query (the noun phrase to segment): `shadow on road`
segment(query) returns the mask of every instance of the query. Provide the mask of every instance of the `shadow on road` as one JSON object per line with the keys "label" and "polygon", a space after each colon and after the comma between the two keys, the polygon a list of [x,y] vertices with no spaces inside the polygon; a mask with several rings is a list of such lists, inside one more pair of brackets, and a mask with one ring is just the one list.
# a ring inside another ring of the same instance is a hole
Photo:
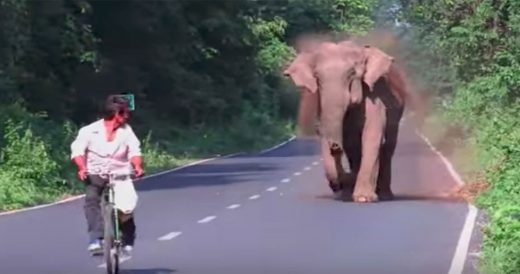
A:
{"label": "shadow on road", "polygon": [[173,269],[155,268],[151,269],[123,269],[119,272],[122,274],[165,274],[176,273],[177,271]]}
{"label": "shadow on road", "polygon": [[176,189],[192,187],[207,186],[225,185],[251,182],[263,177],[263,175],[274,172],[273,171],[285,168],[278,164],[269,163],[265,161],[261,161],[248,159],[235,159],[231,160],[227,159],[221,162],[215,162],[202,164],[195,166],[188,167],[177,172],[162,175],[146,179],[146,183],[136,183],[135,186],[138,191],[147,191],[165,189]]}
{"label": "shadow on road", "polygon": [[[465,201],[463,198],[459,197],[439,195],[434,195],[412,194],[396,194],[393,200],[385,201],[380,201],[376,203],[378,203],[402,202],[403,201],[430,201],[434,202],[453,203],[464,203]],[[344,201],[337,197],[332,194],[321,194],[313,196],[318,199],[329,200],[333,200],[338,202],[349,203],[355,203],[352,201]]]}
{"label": "shadow on road", "polygon": [[405,194],[401,195],[397,195],[395,196],[393,201],[432,201],[445,202],[458,203],[462,203],[466,201],[462,198],[458,197],[446,196],[442,196],[422,195]]}
{"label": "shadow on road", "polygon": [[282,161],[272,161],[266,158],[309,156],[315,156],[319,154],[319,146],[315,139],[295,139],[276,149],[262,153],[242,154],[234,156],[187,167],[171,173],[167,173],[154,177],[149,178],[135,184],[137,191],[148,191],[170,189],[224,185],[246,183],[259,180],[268,174],[278,170],[286,169]]}
{"label": "shadow on road", "polygon": [[[246,154],[239,156],[243,158],[267,158],[290,157],[313,156],[320,156],[320,149],[319,140],[316,138],[297,138],[276,149],[262,153]],[[431,155],[431,151],[427,144],[420,140],[415,139],[409,140],[402,138],[398,139],[399,155],[402,156],[406,156],[421,157]],[[396,161],[395,156],[392,161]]]}

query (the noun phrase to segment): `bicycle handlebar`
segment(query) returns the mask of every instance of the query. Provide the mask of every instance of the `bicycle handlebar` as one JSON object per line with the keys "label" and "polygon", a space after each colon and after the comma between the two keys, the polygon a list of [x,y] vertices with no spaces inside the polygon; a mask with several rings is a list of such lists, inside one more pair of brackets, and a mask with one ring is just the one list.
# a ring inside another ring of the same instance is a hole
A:
{"label": "bicycle handlebar", "polygon": [[87,172],[86,175],[96,175],[104,177],[106,176],[111,178],[116,177],[123,177],[127,176],[131,178],[133,180],[138,178],[140,178],[136,176],[135,172],[114,173],[110,172],[94,172],[96,173]]}

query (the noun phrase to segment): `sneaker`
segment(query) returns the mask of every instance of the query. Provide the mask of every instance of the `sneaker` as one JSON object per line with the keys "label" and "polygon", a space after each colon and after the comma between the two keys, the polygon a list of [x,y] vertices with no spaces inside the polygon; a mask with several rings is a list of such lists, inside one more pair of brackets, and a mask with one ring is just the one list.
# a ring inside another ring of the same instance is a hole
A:
{"label": "sneaker", "polygon": [[129,245],[124,245],[126,246],[123,246],[122,250],[124,254],[128,256],[131,255],[131,254],[133,250],[133,246]]}
{"label": "sneaker", "polygon": [[91,241],[88,246],[88,251],[93,252],[94,252],[98,251],[102,249],[101,241],[97,239],[92,241]]}

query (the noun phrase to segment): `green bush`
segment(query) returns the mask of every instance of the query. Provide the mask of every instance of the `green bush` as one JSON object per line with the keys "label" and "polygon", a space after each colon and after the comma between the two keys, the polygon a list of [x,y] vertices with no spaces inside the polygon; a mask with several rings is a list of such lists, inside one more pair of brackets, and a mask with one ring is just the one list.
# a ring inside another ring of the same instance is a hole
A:
{"label": "green bush", "polygon": [[1,152],[1,156],[0,177],[1,175],[0,188],[2,193],[0,200],[1,209],[30,205],[44,201],[58,194],[66,186],[59,176],[60,166],[51,156],[49,152],[52,148],[39,137],[34,135],[34,132],[31,127],[22,123],[15,123],[11,120],[8,120],[5,127],[4,139],[5,145]]}
{"label": "green bush", "polygon": [[448,116],[451,121],[456,121],[471,131],[477,150],[477,156],[484,167],[487,180],[490,184],[490,189],[476,198],[477,205],[490,214],[489,225],[484,230],[484,238],[480,268],[481,273],[517,273],[520,268],[520,206],[518,202],[520,198],[520,122],[518,115],[520,108],[520,104],[516,98],[516,92],[520,76],[510,74],[518,68],[499,68],[496,72],[484,77],[480,77],[459,87],[454,94],[453,99],[448,108]]}
{"label": "green bush", "polygon": [[[501,200],[501,204],[490,208],[492,213],[490,217],[490,226],[485,229],[484,247],[482,261],[480,268],[481,273],[497,273],[512,274],[517,273],[520,268],[520,206],[516,203],[520,199],[520,195],[516,194],[501,193],[497,198]],[[503,199],[507,195],[509,199]]]}

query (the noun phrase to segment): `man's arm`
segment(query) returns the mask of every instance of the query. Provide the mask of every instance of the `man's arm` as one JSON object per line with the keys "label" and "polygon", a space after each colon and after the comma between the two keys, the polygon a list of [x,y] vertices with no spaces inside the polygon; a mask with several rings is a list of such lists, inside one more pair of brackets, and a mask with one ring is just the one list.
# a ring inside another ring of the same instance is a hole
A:
{"label": "man's arm", "polygon": [[88,137],[86,132],[84,129],[80,129],[76,138],[71,145],[71,158],[72,162],[76,165],[78,172],[78,177],[81,181],[86,179],[86,171],[85,154],[88,144]]}
{"label": "man's arm", "polygon": [[136,176],[139,177],[143,175],[144,171],[142,167],[142,155],[140,146],[140,142],[130,126],[128,125],[128,129],[129,135],[128,142],[129,152],[128,157],[130,158],[130,162],[134,168],[136,173]]}

